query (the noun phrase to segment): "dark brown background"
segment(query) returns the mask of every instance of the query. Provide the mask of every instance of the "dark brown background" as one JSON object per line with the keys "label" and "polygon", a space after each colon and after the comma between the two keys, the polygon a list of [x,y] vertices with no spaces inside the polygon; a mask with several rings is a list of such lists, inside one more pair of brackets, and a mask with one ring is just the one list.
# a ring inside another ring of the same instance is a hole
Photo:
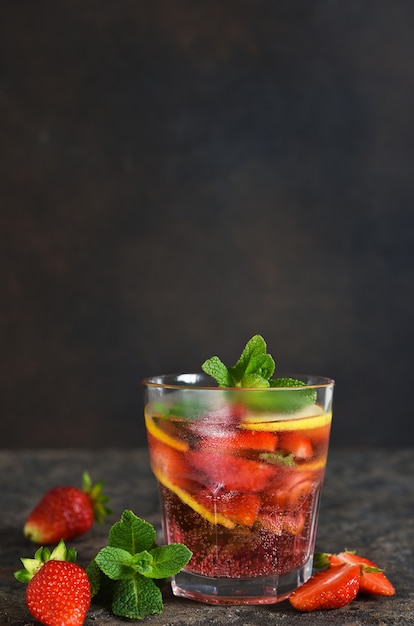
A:
{"label": "dark brown background", "polygon": [[334,444],[413,444],[413,340],[414,218],[413,207],[414,55],[414,2],[390,1],[266,0],[39,1],[25,0],[0,4],[1,80],[0,84],[1,260],[0,359],[1,447],[80,446],[134,446],[144,443],[140,379],[147,375],[194,369],[215,352],[232,364],[250,335],[262,333],[281,370],[311,371],[336,378]]}

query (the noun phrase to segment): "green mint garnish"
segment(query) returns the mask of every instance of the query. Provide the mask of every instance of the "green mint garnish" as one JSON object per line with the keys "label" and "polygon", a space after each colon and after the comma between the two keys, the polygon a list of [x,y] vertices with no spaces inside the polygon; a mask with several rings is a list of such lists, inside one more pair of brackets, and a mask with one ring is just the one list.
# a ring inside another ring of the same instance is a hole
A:
{"label": "green mint garnish", "polygon": [[[251,408],[258,410],[274,410],[286,412],[293,412],[316,402],[316,390],[309,387],[302,381],[291,378],[272,378],[275,371],[275,362],[271,355],[267,353],[267,344],[261,335],[255,335],[247,343],[238,361],[234,366],[228,367],[215,355],[202,364],[202,370],[216,380],[220,387],[229,388],[275,388],[274,392],[263,394],[250,394],[246,400]],[[282,390],[287,387],[303,387],[305,388],[287,393]],[[280,393],[276,389],[281,389]]]}
{"label": "green mint garnish", "polygon": [[281,452],[266,452],[259,455],[260,460],[262,460],[276,465],[295,466],[294,458],[292,453],[288,454]]}
{"label": "green mint garnish", "polygon": [[187,547],[179,543],[160,547],[156,543],[156,533],[153,526],[137,516],[130,510],[125,510],[122,515],[120,521],[114,524],[109,532],[108,545],[100,550],[87,569],[93,597],[99,593],[110,599],[111,609],[114,615],[132,619],[141,619],[147,615],[163,612],[163,601],[160,588],[170,576],[177,574],[190,560],[192,553]]}
{"label": "green mint garnish", "polygon": [[203,371],[214,378],[221,387],[241,387],[245,388],[260,387],[270,387],[269,379],[273,376],[275,368],[275,363],[270,354],[267,354],[267,348],[265,340],[259,335],[255,335],[247,343],[239,359],[235,365],[231,367],[226,367],[218,357],[214,356],[204,362],[202,366]]}

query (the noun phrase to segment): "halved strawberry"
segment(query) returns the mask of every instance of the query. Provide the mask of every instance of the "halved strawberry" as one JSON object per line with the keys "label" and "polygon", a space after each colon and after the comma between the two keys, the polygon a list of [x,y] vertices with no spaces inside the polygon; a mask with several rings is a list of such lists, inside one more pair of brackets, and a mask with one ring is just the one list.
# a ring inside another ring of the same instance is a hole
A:
{"label": "halved strawberry", "polygon": [[359,590],[360,580],[360,567],[357,565],[344,565],[323,570],[315,574],[306,582],[292,593],[289,597],[290,604],[299,611],[307,612],[322,609],[334,609],[344,606],[352,601],[356,596]]}
{"label": "halved strawberry", "polygon": [[308,436],[295,431],[287,431],[280,434],[279,447],[289,454],[292,454],[295,460],[307,460],[313,457],[314,452],[312,444]]}
{"label": "halved strawberry", "polygon": [[210,483],[218,485],[226,490],[232,490],[244,493],[257,492],[263,489],[271,478],[275,470],[270,464],[264,463],[227,454],[222,454],[211,451],[207,454],[200,451],[191,451],[186,454],[186,458],[190,466],[204,475],[203,480],[205,484]]}
{"label": "halved strawberry", "polygon": [[260,498],[254,494],[244,493],[225,492],[221,491],[216,493],[206,490],[204,490],[196,494],[195,499],[212,512],[216,512],[237,523],[246,526],[251,526],[255,521],[260,505]]}
{"label": "halved strawberry", "polygon": [[395,588],[383,572],[373,561],[358,555],[353,551],[344,551],[338,554],[324,553],[315,555],[314,562],[320,566],[327,565],[331,567],[336,567],[344,564],[356,565],[360,566],[360,592],[376,595],[389,596],[395,595]]}

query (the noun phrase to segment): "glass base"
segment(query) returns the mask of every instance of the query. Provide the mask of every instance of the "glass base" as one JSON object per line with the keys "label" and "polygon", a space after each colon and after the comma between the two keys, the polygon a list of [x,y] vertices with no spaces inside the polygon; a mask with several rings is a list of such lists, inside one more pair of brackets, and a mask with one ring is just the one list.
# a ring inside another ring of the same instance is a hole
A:
{"label": "glass base", "polygon": [[171,584],[174,595],[210,604],[231,604],[235,605],[250,604],[274,604],[285,599],[299,586],[311,577],[312,571],[313,556],[311,556],[307,563],[300,568],[286,574],[248,579],[212,578],[198,575],[184,570],[172,578]]}

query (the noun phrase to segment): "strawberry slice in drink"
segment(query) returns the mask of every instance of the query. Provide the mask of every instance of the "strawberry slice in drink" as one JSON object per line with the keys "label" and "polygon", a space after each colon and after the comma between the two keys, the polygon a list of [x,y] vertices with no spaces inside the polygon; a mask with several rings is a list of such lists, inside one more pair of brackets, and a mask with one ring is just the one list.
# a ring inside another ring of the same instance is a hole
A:
{"label": "strawberry slice in drink", "polygon": [[192,472],[189,468],[186,462],[184,453],[159,440],[150,433],[148,433],[148,437],[150,454],[151,466],[156,474],[161,474],[166,477],[173,483],[184,487],[188,481],[193,479]]}
{"label": "strawberry slice in drink", "polygon": [[228,491],[238,491],[242,493],[250,493],[262,490],[274,473],[274,468],[270,464],[247,458],[251,452],[274,452],[277,445],[277,434],[264,431],[254,431],[234,430],[217,433],[214,429],[210,429],[210,433],[202,438],[198,449],[185,453],[189,465],[202,474],[204,485],[215,485],[223,488]]}
{"label": "strawberry slice in drink", "polygon": [[291,468],[285,468],[262,496],[262,507],[259,514],[259,519],[264,527],[278,534],[285,532],[296,535],[302,532],[309,512],[313,502],[315,489],[311,472],[297,471]]}
{"label": "strawberry slice in drink", "polygon": [[275,452],[278,440],[277,434],[265,431],[249,431],[241,430],[228,433],[224,433],[218,436],[212,435],[204,437],[200,445],[200,449],[205,450],[219,450],[228,453],[232,453],[237,456],[243,455],[249,451]]}
{"label": "strawberry slice in drink", "polygon": [[305,435],[296,431],[287,431],[280,434],[279,447],[287,453],[292,454],[295,460],[308,460],[312,458],[314,454],[313,446],[308,436]]}
{"label": "strawberry slice in drink", "polygon": [[226,492],[221,490],[214,493],[209,490],[205,489],[195,495],[196,500],[211,512],[218,513],[223,516],[236,523],[246,526],[252,526],[256,519],[260,506],[260,498],[254,494],[244,493]]}
{"label": "strawberry slice in drink", "polygon": [[298,471],[291,468],[287,468],[280,472],[276,480],[273,481],[266,495],[265,501],[269,506],[289,507],[300,506],[306,499],[309,494],[314,491],[314,476],[312,472]]}
{"label": "strawberry slice in drink", "polygon": [[270,464],[239,457],[223,453],[223,454],[212,451],[205,452],[201,451],[189,451],[186,455],[189,466],[195,470],[202,476],[203,483],[207,485],[217,485],[228,491],[238,491],[242,493],[249,493],[261,491],[272,477],[275,470]]}

